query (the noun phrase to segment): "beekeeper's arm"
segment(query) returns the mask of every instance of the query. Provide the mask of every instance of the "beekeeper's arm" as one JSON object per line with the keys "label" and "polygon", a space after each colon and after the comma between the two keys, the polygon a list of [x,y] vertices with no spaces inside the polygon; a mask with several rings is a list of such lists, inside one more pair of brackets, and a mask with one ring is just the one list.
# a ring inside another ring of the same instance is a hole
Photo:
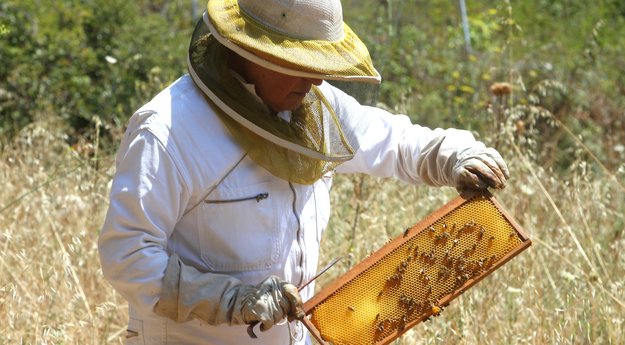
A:
{"label": "beekeeper's arm", "polygon": [[118,157],[117,169],[111,189],[109,208],[98,244],[102,268],[105,277],[122,296],[143,315],[155,311],[159,314],[180,322],[199,318],[211,324],[245,324],[260,320],[265,330],[284,317],[302,317],[301,300],[295,287],[271,276],[257,285],[246,285],[234,277],[211,273],[203,273],[183,263],[177,255],[169,256],[166,250],[168,238],[183,214],[190,195],[178,166],[165,147],[153,134],[146,130],[140,130],[128,144],[122,144],[126,151]]}
{"label": "beekeeper's arm", "polygon": [[435,186],[451,186],[461,189],[484,189],[488,187],[503,188],[509,175],[505,162],[497,151],[476,140],[469,131],[454,129],[432,129],[412,124],[407,116],[391,114],[379,108],[360,105],[357,101],[342,92],[335,89],[331,100],[341,117],[355,128],[358,148],[353,159],[337,167],[336,171],[340,173],[365,173],[380,177],[395,177],[410,183],[423,183]]}

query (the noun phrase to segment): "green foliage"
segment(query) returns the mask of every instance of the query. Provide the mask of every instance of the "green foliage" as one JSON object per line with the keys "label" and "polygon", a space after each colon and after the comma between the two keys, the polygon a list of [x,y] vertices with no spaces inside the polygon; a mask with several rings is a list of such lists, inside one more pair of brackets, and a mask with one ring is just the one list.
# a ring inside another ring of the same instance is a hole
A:
{"label": "green foliage", "polygon": [[20,0],[3,2],[0,6],[2,31],[0,38],[0,110],[0,133],[10,134],[39,117],[56,116],[63,118],[75,134],[80,134],[93,127],[92,118],[99,118],[108,128],[121,127],[132,112],[148,97],[159,90],[163,85],[185,71],[185,40],[179,39],[188,33],[190,24],[182,29],[171,26],[165,17],[157,13],[141,11],[135,2],[120,0],[110,0],[45,2]]}

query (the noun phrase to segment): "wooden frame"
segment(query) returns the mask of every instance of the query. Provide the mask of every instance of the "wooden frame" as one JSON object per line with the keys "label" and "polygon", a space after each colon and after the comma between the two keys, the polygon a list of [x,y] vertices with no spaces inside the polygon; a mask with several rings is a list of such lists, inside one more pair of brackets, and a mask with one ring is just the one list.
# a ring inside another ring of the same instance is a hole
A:
{"label": "wooden frame", "polygon": [[[478,275],[470,278],[459,287],[439,300],[438,306],[444,307],[457,297],[503,265],[531,245],[531,241],[518,224],[489,192],[482,193],[466,193],[455,198],[410,228],[403,234],[388,243],[352,268],[346,273],[324,288],[303,305],[306,315],[302,321],[305,326],[316,340],[324,345],[329,344],[323,340],[322,335],[309,318],[315,308],[340,288],[358,276],[377,262],[449,213],[454,210],[477,197],[488,199],[497,209],[505,219],[517,232],[521,243]],[[431,317],[434,311],[409,322],[403,327],[390,335],[376,342],[375,344],[388,344],[417,324]]]}

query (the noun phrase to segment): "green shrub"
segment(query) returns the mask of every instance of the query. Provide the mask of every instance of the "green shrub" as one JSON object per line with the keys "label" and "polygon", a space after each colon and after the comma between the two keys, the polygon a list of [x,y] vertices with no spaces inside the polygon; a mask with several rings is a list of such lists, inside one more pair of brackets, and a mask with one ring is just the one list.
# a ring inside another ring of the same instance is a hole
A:
{"label": "green shrub", "polygon": [[0,114],[0,133],[9,135],[38,117],[47,116],[59,116],[65,120],[73,136],[83,134],[93,127],[92,119],[98,117],[106,128],[121,127],[136,108],[169,81],[184,73],[186,38],[190,24],[182,29],[172,26],[167,19],[158,12],[142,11],[136,2],[122,0],[106,1],[102,0],[46,2],[23,0],[0,3],[2,34],[0,41]]}

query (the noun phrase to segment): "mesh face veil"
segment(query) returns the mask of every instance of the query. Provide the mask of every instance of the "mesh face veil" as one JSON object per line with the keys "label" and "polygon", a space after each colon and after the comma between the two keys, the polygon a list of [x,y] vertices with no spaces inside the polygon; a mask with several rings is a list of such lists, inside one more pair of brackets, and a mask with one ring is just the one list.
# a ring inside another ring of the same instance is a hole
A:
{"label": "mesh face veil", "polygon": [[351,143],[355,143],[350,132],[343,129],[342,123],[327,100],[319,89],[314,86],[304,99],[301,106],[292,112],[290,121],[286,121],[279,117],[247,90],[235,77],[229,67],[229,58],[233,52],[221,44],[208,30],[206,14],[203,20],[199,21],[195,29],[189,49],[188,64],[190,74],[195,83],[213,105],[230,132],[254,161],[277,177],[296,183],[311,184],[342,162],[351,159],[356,149]]}

